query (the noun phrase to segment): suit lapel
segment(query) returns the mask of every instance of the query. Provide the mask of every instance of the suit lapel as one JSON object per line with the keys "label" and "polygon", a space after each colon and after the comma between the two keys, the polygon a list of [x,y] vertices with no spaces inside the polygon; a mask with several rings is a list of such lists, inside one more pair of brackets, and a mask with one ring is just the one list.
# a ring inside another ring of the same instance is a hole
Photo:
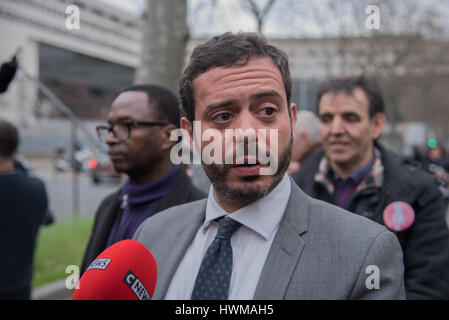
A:
{"label": "suit lapel", "polygon": [[304,247],[305,242],[301,235],[307,231],[309,209],[307,196],[303,193],[295,183],[291,180],[292,189],[288,204],[269,252],[265,263],[255,292],[254,299],[258,300],[277,299],[283,299],[285,295],[288,285],[295,270]]}
{"label": "suit lapel", "polygon": [[161,265],[168,266],[159,270],[157,284],[153,299],[164,299],[171,281],[178,267],[188,248],[192,242],[198,230],[204,221],[207,201],[202,201],[201,204],[195,212],[188,212],[189,216],[180,223],[175,225],[171,225],[172,229],[166,232],[170,232],[173,236],[170,237],[170,242],[163,244],[163,247],[158,248],[159,253],[162,260]]}

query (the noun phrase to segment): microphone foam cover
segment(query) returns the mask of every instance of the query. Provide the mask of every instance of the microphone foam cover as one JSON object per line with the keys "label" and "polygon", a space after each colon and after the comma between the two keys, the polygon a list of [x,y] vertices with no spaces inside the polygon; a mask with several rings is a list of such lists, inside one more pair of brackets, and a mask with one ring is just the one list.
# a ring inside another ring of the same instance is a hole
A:
{"label": "microphone foam cover", "polygon": [[71,300],[149,300],[153,295],[155,289],[157,278],[157,264],[151,252],[142,244],[134,240],[122,240],[109,247],[100,254],[90,265],[86,270],[80,280],[78,289],[75,290]]}

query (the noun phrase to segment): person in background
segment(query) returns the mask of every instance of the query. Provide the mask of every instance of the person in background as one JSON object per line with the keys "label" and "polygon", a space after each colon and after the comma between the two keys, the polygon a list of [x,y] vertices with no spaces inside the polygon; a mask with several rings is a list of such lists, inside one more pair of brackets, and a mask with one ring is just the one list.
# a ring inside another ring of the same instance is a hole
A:
{"label": "person in background", "polygon": [[147,218],[169,207],[204,198],[205,194],[193,186],[181,165],[173,165],[170,159],[170,149],[176,142],[170,140],[171,132],[179,127],[180,117],[178,100],[171,91],[163,87],[155,85],[136,85],[121,92],[112,104],[107,118],[108,125],[97,127],[99,138],[109,146],[109,155],[116,171],[127,174],[128,178],[120,189],[107,197],[102,201],[96,213],[93,229],[82,263],[81,272],[85,270],[100,252],[118,241],[131,238],[139,225]]}
{"label": "person in background", "polygon": [[443,182],[446,187],[449,183],[449,161],[445,155],[444,149],[440,145],[436,145],[435,147],[427,149],[427,156],[422,160],[423,168],[433,174],[435,177]]}
{"label": "person in background", "polygon": [[[13,160],[14,164],[15,170],[24,174],[31,177],[38,177],[25,158],[19,155],[15,155]],[[42,225],[47,226],[51,225],[55,222],[55,218],[54,214],[50,208],[49,204],[48,207],[43,217]]]}
{"label": "person in background", "polygon": [[292,157],[287,173],[291,175],[299,170],[301,163],[305,161],[307,157],[321,145],[321,141],[319,129],[319,120],[313,112],[306,110],[302,110],[298,112],[298,120],[295,126],[293,138]]}
{"label": "person in background", "polygon": [[300,187],[310,196],[337,205],[342,208],[386,226],[395,233],[402,247],[405,267],[405,285],[407,299],[449,299],[449,231],[444,219],[445,207],[441,193],[433,177],[419,168],[408,164],[378,142],[386,120],[383,96],[376,80],[362,76],[333,79],[320,85],[317,92],[317,110],[320,121],[320,131],[323,147],[313,153],[293,177]]}
{"label": "person in background", "polygon": [[48,201],[46,189],[43,181],[36,177],[16,169],[15,156],[19,143],[19,136],[17,128],[11,123],[5,120],[0,120],[0,299],[31,299],[31,286],[34,255],[39,227],[44,220],[45,214],[48,208]]}

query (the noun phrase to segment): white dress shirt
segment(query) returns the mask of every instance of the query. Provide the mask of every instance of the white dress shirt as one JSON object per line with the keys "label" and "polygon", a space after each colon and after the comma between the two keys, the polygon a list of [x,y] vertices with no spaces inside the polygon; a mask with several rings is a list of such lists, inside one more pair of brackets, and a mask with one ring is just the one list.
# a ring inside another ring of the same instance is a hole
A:
{"label": "white dress shirt", "polygon": [[[291,181],[286,173],[280,183],[266,196],[232,213],[229,217],[243,224],[234,234],[231,239],[231,244],[233,251],[233,265],[229,293],[229,299],[248,300],[253,298],[264,264],[288,202],[291,191]],[[213,186],[211,186],[208,196],[205,221],[196,234],[193,241],[186,252],[173,277],[167,292],[165,299],[174,300],[189,300],[192,292],[198,271],[207,248],[213,240],[218,230],[218,224],[214,220],[228,213],[217,204],[213,195]]]}

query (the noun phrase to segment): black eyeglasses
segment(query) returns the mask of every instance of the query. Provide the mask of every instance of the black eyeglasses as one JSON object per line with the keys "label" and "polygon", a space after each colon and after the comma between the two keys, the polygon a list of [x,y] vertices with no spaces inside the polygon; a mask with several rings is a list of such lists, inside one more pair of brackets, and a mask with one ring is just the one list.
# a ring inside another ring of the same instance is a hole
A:
{"label": "black eyeglasses", "polygon": [[117,140],[121,142],[127,140],[130,136],[131,128],[138,126],[164,126],[169,125],[169,123],[161,122],[132,121],[122,121],[114,124],[110,126],[104,125],[97,126],[96,129],[98,137],[102,142],[106,143],[106,139],[111,131]]}

